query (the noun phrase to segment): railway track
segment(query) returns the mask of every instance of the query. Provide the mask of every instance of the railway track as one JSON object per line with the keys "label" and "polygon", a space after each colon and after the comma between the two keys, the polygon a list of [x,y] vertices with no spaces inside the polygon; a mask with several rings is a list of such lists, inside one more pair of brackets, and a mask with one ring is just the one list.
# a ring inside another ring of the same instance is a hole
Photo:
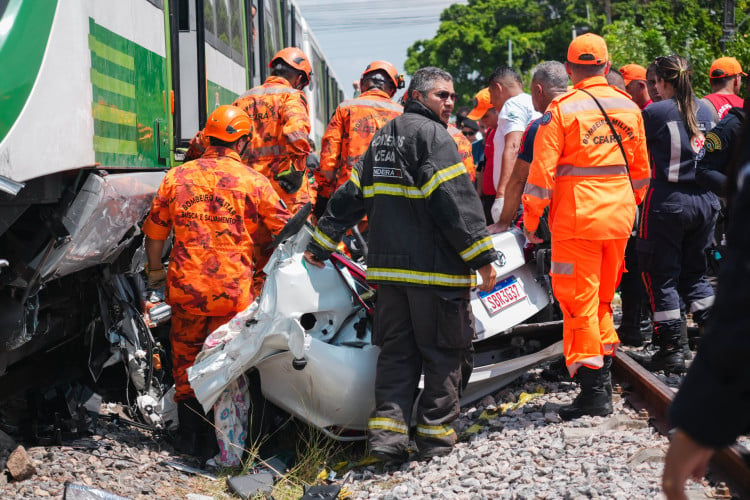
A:
{"label": "railway track", "polygon": [[[652,426],[665,436],[669,432],[668,409],[675,392],[660,380],[657,376],[645,369],[624,352],[619,351],[613,362],[613,377],[619,389],[615,386],[615,391],[621,391],[626,400],[637,410],[643,418],[648,418]],[[707,477],[711,483],[716,485],[714,498],[750,498],[750,453],[743,446],[733,445],[716,452],[712,458]]]}

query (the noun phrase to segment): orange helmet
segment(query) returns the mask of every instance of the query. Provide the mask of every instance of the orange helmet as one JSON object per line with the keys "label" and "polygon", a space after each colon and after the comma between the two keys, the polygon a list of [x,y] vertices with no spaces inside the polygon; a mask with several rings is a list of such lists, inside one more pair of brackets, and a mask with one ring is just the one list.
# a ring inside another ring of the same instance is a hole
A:
{"label": "orange helmet", "polygon": [[395,66],[389,62],[381,60],[370,63],[362,74],[361,79],[364,79],[366,75],[372,72],[380,70],[385,72],[389,77],[396,89],[400,89],[404,87],[404,78],[403,74],[399,74]]}
{"label": "orange helmet", "polygon": [[250,133],[251,125],[250,119],[246,112],[236,106],[228,105],[222,105],[215,109],[208,118],[204,131],[204,136],[213,137],[228,143],[231,143]]}
{"label": "orange helmet", "polygon": [[273,67],[274,63],[279,59],[281,60],[291,67],[304,73],[308,83],[310,82],[312,74],[312,68],[308,59],[301,49],[294,47],[286,47],[275,54],[268,67]]}

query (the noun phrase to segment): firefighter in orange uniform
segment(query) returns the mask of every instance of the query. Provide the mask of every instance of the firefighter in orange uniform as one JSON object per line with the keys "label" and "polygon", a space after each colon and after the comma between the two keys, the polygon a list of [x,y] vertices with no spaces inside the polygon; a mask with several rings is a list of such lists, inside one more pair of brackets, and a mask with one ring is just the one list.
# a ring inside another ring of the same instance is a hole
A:
{"label": "firefighter in orange uniform", "polygon": [[[210,143],[201,158],[186,163],[168,171],[158,191],[143,227],[148,264],[146,270],[151,288],[166,285],[166,300],[172,307],[172,320],[170,338],[181,434],[175,446],[187,453],[201,454],[201,447],[210,441],[215,443],[213,429],[203,424],[202,410],[187,380],[186,369],[192,365],[208,334],[252,303],[253,249],[258,228],[262,225],[277,234],[291,215],[267,179],[244,164],[239,157],[250,141],[251,122],[246,113],[237,107],[224,105],[218,108],[209,116],[204,132]],[[164,269],[161,260],[165,242],[174,230],[174,245],[170,254],[168,270]]]}
{"label": "firefighter in orange uniform", "polygon": [[309,84],[312,74],[311,64],[303,52],[295,47],[287,47],[278,52],[270,61],[271,74],[262,85],[251,89],[232,104],[246,111],[251,118],[253,134],[250,145],[242,156],[245,163],[272,180],[272,185],[292,214],[311,200],[309,184],[306,174],[306,159],[311,150],[308,138],[311,127],[307,100],[302,90]]}
{"label": "firefighter in orange uniform", "polygon": [[574,86],[572,90],[553,100],[542,118],[535,142],[533,159],[523,197],[525,231],[530,241],[540,242],[534,235],[545,207],[551,203],[550,222],[552,237],[552,256],[551,273],[553,289],[564,316],[563,342],[566,361],[571,378],[577,371],[582,390],[572,403],[559,409],[560,418],[566,420],[586,415],[606,415],[612,412],[610,370],[613,355],[619,342],[612,319],[611,301],[623,270],[624,250],[634,222],[636,207],[644,197],[650,178],[643,120],[640,111],[627,94],[609,86],[604,76],[609,69],[606,41],[596,34],[586,34],[576,38],[569,46],[566,69]]}
{"label": "firefighter in orange uniform", "polygon": [[347,182],[353,166],[367,149],[374,134],[387,122],[403,113],[403,107],[392,100],[397,90],[404,87],[404,78],[391,63],[384,61],[374,61],[365,68],[360,80],[361,95],[353,99],[342,102],[337,108],[327,127],[322,139],[320,162],[320,168],[314,173],[318,188],[316,205],[314,212],[318,219],[322,216],[329,200],[336,189]]}

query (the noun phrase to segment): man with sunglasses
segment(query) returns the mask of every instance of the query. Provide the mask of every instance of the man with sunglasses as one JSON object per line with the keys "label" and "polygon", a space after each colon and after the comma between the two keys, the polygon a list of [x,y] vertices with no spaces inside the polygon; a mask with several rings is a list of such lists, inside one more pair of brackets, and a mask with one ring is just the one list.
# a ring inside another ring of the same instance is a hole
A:
{"label": "man with sunglasses", "polygon": [[406,461],[413,404],[420,376],[424,371],[424,388],[417,407],[415,440],[421,457],[428,458],[449,453],[457,439],[452,423],[459,415],[459,390],[468,379],[474,330],[469,301],[470,288],[476,284],[474,270],[478,271],[482,280],[479,288],[489,292],[494,286],[496,275],[491,263],[498,257],[486,228],[480,203],[453,140],[445,129],[456,98],[451,75],[440,68],[426,67],[417,71],[411,79],[404,114],[390,121],[375,134],[367,151],[354,166],[349,181],[334,193],[305,253],[306,261],[320,268],[348,229],[367,214],[370,228],[367,280],[378,285],[372,343],[380,347],[376,370],[375,391],[376,406],[368,424],[370,452],[388,463]]}

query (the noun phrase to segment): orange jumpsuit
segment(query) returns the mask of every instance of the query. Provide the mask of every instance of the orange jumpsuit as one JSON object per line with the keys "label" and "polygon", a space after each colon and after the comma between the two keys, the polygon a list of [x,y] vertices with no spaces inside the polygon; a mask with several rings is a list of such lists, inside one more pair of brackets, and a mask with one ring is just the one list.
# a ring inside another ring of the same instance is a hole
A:
{"label": "orange jumpsuit", "polygon": [[403,113],[403,107],[391,100],[387,93],[376,88],[365,92],[355,99],[345,101],[338,106],[325,131],[321,144],[320,167],[315,176],[318,186],[318,195],[329,199],[337,189],[348,181],[352,167],[367,149],[374,134],[387,122]]}
{"label": "orange jumpsuit", "polygon": [[251,142],[243,154],[243,161],[268,178],[281,199],[285,202],[291,213],[295,213],[299,208],[312,200],[308,179],[305,175],[302,186],[296,193],[290,194],[285,192],[272,177],[292,167],[300,172],[306,170],[306,159],[311,150],[309,140],[309,134],[311,129],[308,106],[304,93],[291,87],[287,80],[278,76],[271,76],[266,79],[265,83],[248,91],[232,104],[247,112],[252,122],[252,131]]}
{"label": "orange jumpsuit", "polygon": [[449,125],[447,129],[449,133],[456,143],[459,154],[473,184],[476,177],[476,168],[473,159],[472,148],[472,144],[456,126]]}
{"label": "orange jumpsuit", "polygon": [[150,212],[143,226],[144,233],[152,240],[166,240],[174,230],[174,245],[171,252],[167,275],[166,300],[173,308],[172,326],[170,334],[177,401],[195,397],[187,381],[186,370],[194,361],[208,333],[247,307],[252,302],[253,249],[259,228],[266,227],[276,234],[291,216],[266,178],[247,168],[235,151],[222,147],[209,147],[201,158],[184,164],[168,171],[152,203]]}
{"label": "orange jumpsuit", "polygon": [[[636,207],[642,200],[648,187],[650,174],[643,121],[640,110],[625,93],[609,86],[602,75],[580,81],[573,90],[553,100],[543,117],[534,144],[534,155],[523,197],[524,225],[530,233],[536,230],[545,207],[551,203],[549,218],[552,236],[552,262],[551,275],[554,294],[560,304],[564,318],[563,338],[566,361],[571,377],[582,364],[594,369],[602,367],[605,355],[612,355],[619,342],[613,323],[610,304],[623,269],[624,250],[634,222]],[[618,143],[599,108],[591,97],[579,89],[586,89],[596,97],[604,108],[622,141],[630,171],[630,179]]]}

